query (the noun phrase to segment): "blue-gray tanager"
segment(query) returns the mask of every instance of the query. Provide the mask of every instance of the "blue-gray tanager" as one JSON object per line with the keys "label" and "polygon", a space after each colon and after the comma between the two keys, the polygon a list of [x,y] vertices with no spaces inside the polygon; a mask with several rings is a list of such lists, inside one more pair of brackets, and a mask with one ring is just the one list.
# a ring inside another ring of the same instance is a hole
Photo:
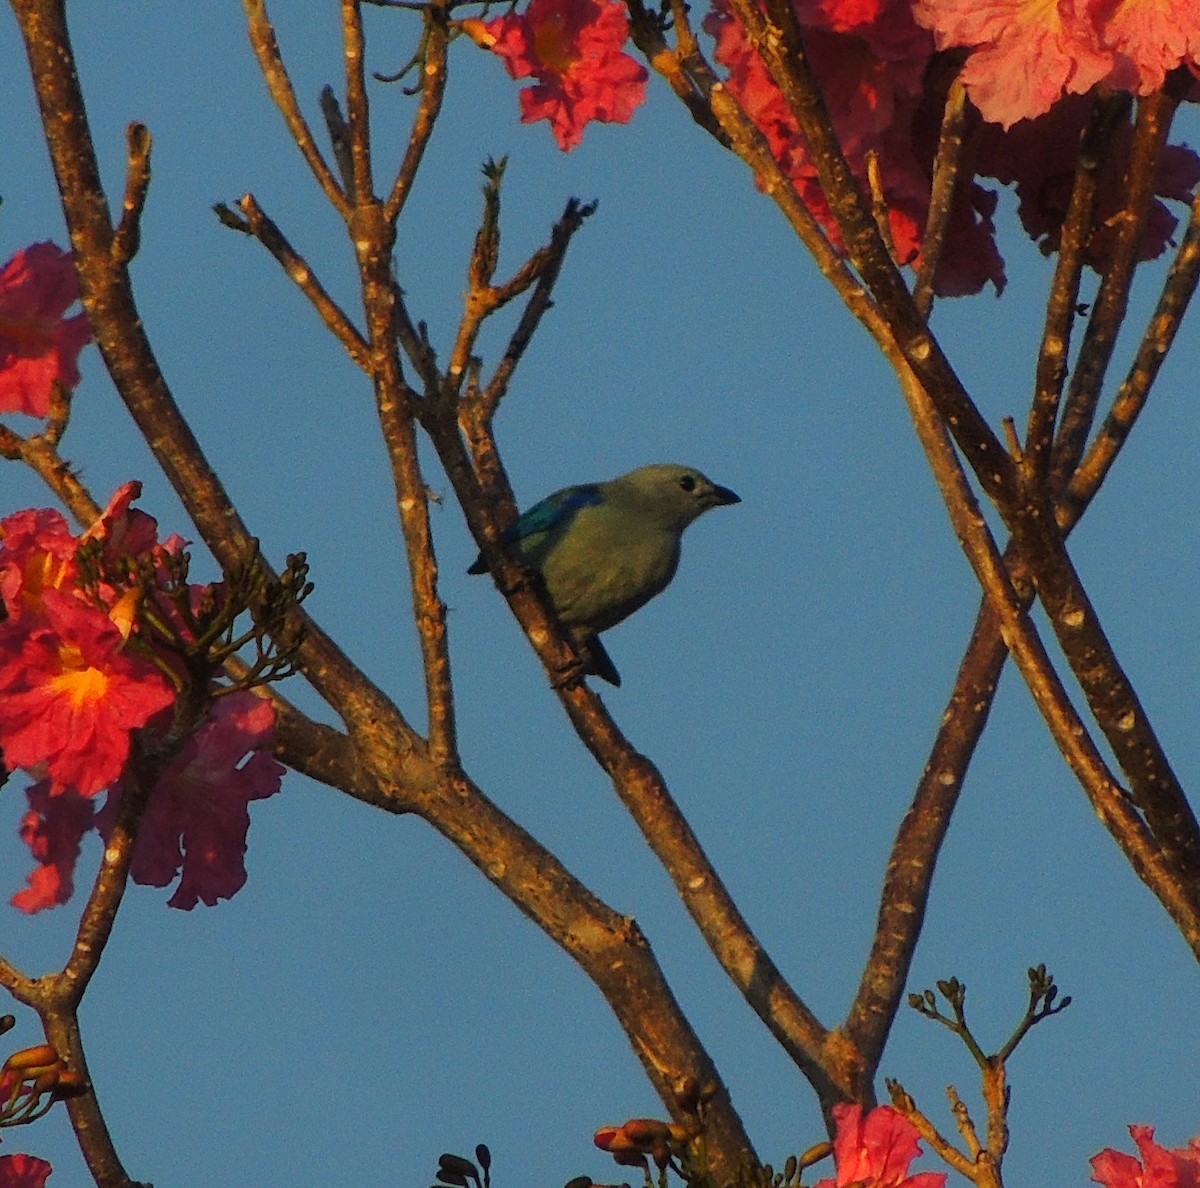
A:
{"label": "blue-gray tanager", "polygon": [[[611,481],[574,486],[557,491],[522,513],[504,537],[518,562],[540,574],[553,608],[587,662],[585,670],[619,686],[620,676],[597,636],[640,608],[669,584],[678,568],[682,533],[689,525],[711,507],[740,503],[740,497],[728,488],[716,485],[695,468],[672,464],[648,465]],[[467,572],[474,574],[489,572],[482,554]]]}

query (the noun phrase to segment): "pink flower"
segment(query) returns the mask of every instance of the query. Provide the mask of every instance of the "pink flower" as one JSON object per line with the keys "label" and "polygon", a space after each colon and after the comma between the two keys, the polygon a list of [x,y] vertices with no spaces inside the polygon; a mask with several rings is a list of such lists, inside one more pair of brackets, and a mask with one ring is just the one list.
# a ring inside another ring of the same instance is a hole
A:
{"label": "pink flower", "polygon": [[157,544],[157,522],[153,517],[131,506],[142,494],[142,483],[131,479],[117,488],[100,516],[84,533],[82,540],[103,540],[105,555],[110,561],[125,557],[139,557],[151,551]]}
{"label": "pink flower", "polygon": [[[185,543],[175,535],[159,545],[155,518],[131,506],[141,493],[142,483],[133,480],[117,488],[101,515],[80,537],[74,536],[62,515],[54,509],[28,509],[13,514],[0,521],[0,594],[10,617],[38,609],[43,589],[76,590],[78,571],[76,559],[81,544],[92,540],[103,542],[101,558],[111,572],[126,578],[129,562],[151,554],[157,560],[162,554],[178,552]],[[100,595],[103,603],[111,608],[126,591],[101,580]]]}
{"label": "pink flower", "polygon": [[913,1125],[890,1106],[879,1106],[863,1117],[861,1105],[838,1104],[832,1110],[838,1128],[834,1143],[836,1178],[821,1180],[815,1188],[845,1188],[849,1185],[859,1185],[863,1188],[944,1188],[947,1177],[945,1173],[922,1173],[911,1177],[907,1175],[910,1164],[920,1153],[918,1133]]}
{"label": "pink flower", "polygon": [[129,756],[131,732],[144,726],[157,714],[172,705],[176,693],[152,664],[124,652],[125,636],[103,611],[58,590],[45,590],[41,599],[44,615],[32,620],[25,618],[0,624],[0,747],[10,771],[19,766],[43,768],[50,777],[52,795],[69,788],[89,797],[117,780]]}
{"label": "pink flower", "polygon": [[[189,910],[202,900],[211,907],[221,898],[231,898],[246,882],[244,860],[249,822],[248,803],[277,793],[284,770],[268,753],[275,718],[271,703],[244,691],[217,699],[208,717],[154,786],[134,848],[131,873],[134,883],[164,887],[182,873],[182,878],[168,905]],[[109,792],[107,803],[97,813],[93,800],[70,789],[54,794],[45,780],[27,790],[30,807],[22,822],[21,835],[38,863],[28,878],[29,886],[12,897],[13,905],[29,914],[67,902],[73,890],[73,877],[82,838],[94,826],[107,841],[123,791],[119,782]]]}
{"label": "pink flower", "polygon": [[937,0],[915,0],[915,18],[935,32],[939,49],[963,45],[974,50],[961,74],[970,96],[986,120],[1009,128],[1020,120],[1044,115],[1061,97],[1086,93],[1099,82],[1145,95],[1161,87],[1168,72],[1200,56],[1200,0]]}
{"label": "pink flower", "polygon": [[48,416],[52,384],[58,382],[70,390],[80,381],[76,357],[92,336],[85,314],[64,318],[65,310],[78,299],[78,284],[71,254],[46,241],[18,251],[0,270],[0,412],[19,412],[39,417]]}
{"label": "pink flower", "polygon": [[[285,770],[268,752],[274,725],[274,712],[270,702],[244,691],[217,699],[206,721],[161,776],[153,792],[133,853],[132,878],[142,885],[165,886],[183,874],[169,905],[190,911],[200,899],[209,906],[233,896],[247,881],[244,860],[249,823],[248,802],[276,794]],[[103,837],[111,827],[119,797],[119,788],[98,816],[97,823]]]}
{"label": "pink flower", "polygon": [[1044,114],[1062,95],[1087,92],[1113,68],[1113,57],[1102,45],[1084,0],[916,0],[913,13],[918,21],[934,31],[939,49],[955,46],[975,47],[961,74],[970,97],[985,119],[1008,128],[1019,120]]}
{"label": "pink flower", "polygon": [[30,807],[22,820],[20,834],[38,864],[28,876],[28,887],[16,893],[11,899],[12,905],[29,914],[66,903],[73,892],[73,876],[83,836],[94,827],[95,807],[93,800],[69,789],[52,796],[48,782],[42,781],[26,789],[26,793]]}
{"label": "pink flower", "polygon": [[[202,899],[209,907],[234,895],[247,881],[244,860],[249,822],[248,803],[277,793],[285,769],[268,754],[275,716],[269,702],[243,691],[217,699],[208,717],[155,784],[134,848],[131,873],[134,883],[164,887],[183,873],[169,906],[190,910]],[[27,790],[30,807],[22,822],[21,835],[38,864],[28,877],[28,887],[14,895],[11,903],[29,914],[67,902],[73,891],[73,878],[83,836],[94,826],[107,841],[123,791],[119,782],[111,789],[105,806],[96,812],[93,800],[70,789],[54,794],[45,780]]]}
{"label": "pink flower", "polygon": [[52,1172],[52,1166],[45,1160],[26,1154],[0,1155],[0,1188],[44,1188],[47,1179]]}
{"label": "pink flower", "polygon": [[[914,22],[907,0],[793,0],[808,53],[848,161],[865,192],[869,156],[878,162],[896,262],[917,263],[929,205],[932,164],[940,121],[940,105],[931,102],[927,68],[934,48],[932,35]],[[716,40],[715,59],[729,71],[726,85],[767,141],[768,147],[815,218],[819,220],[836,247],[842,243],[802,135],[786,101],[725,0],[716,0],[702,27]],[[999,292],[1004,286],[1003,263],[994,245],[993,196],[967,181],[963,183],[936,279],[936,290],[944,295],[975,292],[990,280]]]}
{"label": "pink flower", "polygon": [[1102,25],[1104,40],[1116,55],[1116,64],[1108,84],[1145,95],[1162,87],[1167,72],[1184,63],[1193,62],[1200,56],[1200,0],[1119,0],[1114,4],[1104,6],[1112,11]]}
{"label": "pink flower", "polygon": [[535,77],[538,84],[519,93],[523,123],[548,118],[560,149],[567,152],[581,142],[584,124],[593,121],[627,123],[644,99],[648,75],[646,69],[621,50],[628,38],[628,20],[624,6],[615,0],[531,0],[524,14],[503,16],[486,23],[469,22],[464,25],[477,42],[502,57],[512,79]]}
{"label": "pink flower", "polygon": [[1130,1125],[1129,1131],[1139,1149],[1142,1160],[1109,1148],[1092,1157],[1093,1181],[1110,1188],[1200,1188],[1200,1135],[1192,1139],[1185,1149],[1167,1150],[1153,1140],[1154,1129],[1148,1126]]}
{"label": "pink flower", "polygon": [[28,509],[13,514],[0,521],[0,595],[10,620],[27,613],[38,613],[45,589],[72,588],[78,573],[75,560],[79,545],[63,516],[54,509]]}

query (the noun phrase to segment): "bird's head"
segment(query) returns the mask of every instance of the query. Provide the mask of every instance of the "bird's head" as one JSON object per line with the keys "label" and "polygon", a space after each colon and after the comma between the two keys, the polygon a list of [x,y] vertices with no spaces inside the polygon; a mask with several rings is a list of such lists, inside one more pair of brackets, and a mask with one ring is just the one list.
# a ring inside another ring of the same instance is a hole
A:
{"label": "bird's head", "polygon": [[611,485],[666,527],[681,531],[711,507],[740,503],[740,497],[728,488],[715,484],[696,468],[675,464],[663,463],[642,467],[614,481]]}

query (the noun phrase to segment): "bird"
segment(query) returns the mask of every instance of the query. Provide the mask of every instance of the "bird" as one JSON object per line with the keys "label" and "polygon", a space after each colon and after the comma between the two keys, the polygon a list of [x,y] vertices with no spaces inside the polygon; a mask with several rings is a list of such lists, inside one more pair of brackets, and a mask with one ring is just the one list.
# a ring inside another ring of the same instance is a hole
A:
{"label": "bird", "polygon": [[[643,467],[609,481],[570,486],[555,492],[522,513],[502,538],[520,564],[539,574],[551,604],[585,662],[584,671],[619,687],[621,677],[598,636],[645,605],[671,582],[679,565],[682,533],[710,508],[740,503],[740,497],[729,488],[716,484],[694,467],[661,462]],[[471,575],[489,572],[482,552],[468,570]]]}

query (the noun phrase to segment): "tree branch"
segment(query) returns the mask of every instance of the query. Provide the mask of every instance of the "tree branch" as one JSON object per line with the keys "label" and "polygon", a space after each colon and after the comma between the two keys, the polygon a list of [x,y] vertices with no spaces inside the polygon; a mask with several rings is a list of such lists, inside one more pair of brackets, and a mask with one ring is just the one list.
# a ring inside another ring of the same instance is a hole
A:
{"label": "tree branch", "polygon": [[251,43],[273,100],[283,116],[292,139],[296,143],[315,178],[330,202],[343,218],[349,218],[350,200],[339,186],[331,170],[321,155],[311,131],[301,112],[292,84],[281,57],[273,26],[267,13],[264,0],[243,0]]}
{"label": "tree branch", "polygon": [[1035,390],[1021,462],[1022,481],[1031,489],[1044,489],[1050,474],[1055,427],[1062,392],[1087,245],[1092,234],[1097,202],[1099,174],[1111,145],[1114,126],[1127,109],[1127,99],[1120,95],[1096,99],[1082,137],[1070,202],[1060,234],[1058,260],[1048,302],[1037,366]]}
{"label": "tree branch", "polygon": [[[24,40],[52,161],[75,254],[83,303],[111,378],[152,452],[214,556],[227,572],[253,556],[274,577],[179,410],[156,361],[134,300],[127,269],[112,256],[113,237],[65,19],[63,0],[11,0]],[[306,678],[344,720],[394,711],[389,701],[341,651],[307,613],[298,611],[305,630],[297,661]],[[418,738],[408,727],[409,746]]]}
{"label": "tree branch", "polygon": [[1056,492],[1063,489],[1082,457],[1120,328],[1126,316],[1129,295],[1153,192],[1155,172],[1179,100],[1165,91],[1139,99],[1136,125],[1125,180],[1125,202],[1116,220],[1117,234],[1074,369],[1054,448],[1053,475]]}
{"label": "tree branch", "polygon": [[791,0],[765,0],[766,19],[753,0],[730,0],[730,5],[784,97],[801,130],[827,200],[842,232],[848,255],[886,318],[886,335],[875,334],[880,346],[889,357],[898,353],[928,393],[985,490],[999,507],[1013,507],[1016,495],[1015,468],[1002,445],[971,400],[923,318],[891,258],[844,155],[810,66]]}
{"label": "tree branch", "polygon": [[1156,307],[1126,378],[1115,396],[1112,406],[1086,456],[1075,472],[1062,498],[1058,519],[1061,526],[1076,522],[1107,476],[1141,411],[1196,290],[1200,269],[1200,197],[1194,199],[1190,219]]}
{"label": "tree branch", "polygon": [[934,163],[930,203],[913,292],[915,306],[922,319],[927,321],[931,312],[934,296],[934,282],[944,246],[955,198],[958,192],[959,168],[963,150],[967,114],[966,89],[960,78],[956,78],[951,84],[944,110],[938,148]]}
{"label": "tree branch", "polygon": [[242,219],[221,205],[215,208],[221,222],[256,238],[280,265],[288,276],[308,299],[327,327],[359,367],[368,372],[370,365],[370,348],[350,318],[332,298],[306,261],[295,249],[277,225],[265,213],[253,195],[247,193],[237,203]]}
{"label": "tree branch", "polygon": [[448,31],[445,5],[438,0],[422,10],[422,16],[425,23],[425,36],[420,105],[410,134],[406,152],[385,205],[385,216],[393,225],[397,222],[410,193],[442,105],[448,76],[447,67]]}

